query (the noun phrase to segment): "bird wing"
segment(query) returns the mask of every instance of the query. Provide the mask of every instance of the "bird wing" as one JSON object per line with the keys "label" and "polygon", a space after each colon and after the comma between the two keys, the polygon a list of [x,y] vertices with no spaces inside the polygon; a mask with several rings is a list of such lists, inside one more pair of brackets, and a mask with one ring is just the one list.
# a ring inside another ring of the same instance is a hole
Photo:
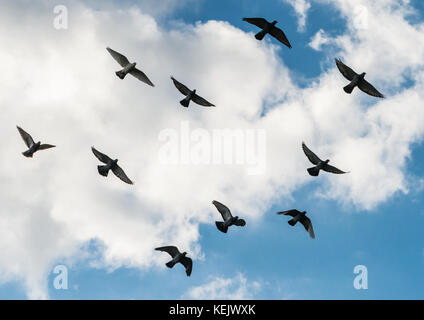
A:
{"label": "bird wing", "polygon": [[228,207],[227,207],[221,203],[215,200],[212,202],[220,213],[221,213],[221,215],[225,222],[226,221],[233,217],[232,216],[231,212]]}
{"label": "bird wing", "polygon": [[357,74],[357,73],[347,66],[340,60],[339,59],[335,59],[337,67],[344,77],[349,80],[352,81],[353,79]]}
{"label": "bird wing", "polygon": [[326,164],[322,169],[325,171],[336,174],[344,174],[349,172],[345,172],[333,166]]}
{"label": "bird wing", "polygon": [[97,158],[102,162],[106,164],[111,161],[113,160],[106,155],[100,152],[93,147],[92,146],[92,151]]}
{"label": "bird wing", "polygon": [[316,165],[323,161],[314,153],[308,148],[304,142],[302,142],[302,148],[305,154],[308,158],[312,164]]}
{"label": "bird wing", "polygon": [[244,219],[238,219],[235,223],[236,226],[240,226],[242,227],[246,225],[246,223]]}
{"label": "bird wing", "polygon": [[133,183],[127,176],[123,170],[120,166],[116,164],[112,168],[112,172],[120,179],[124,182],[128,184],[133,184]]}
{"label": "bird wing", "polygon": [[123,55],[119,53],[108,47],[107,48],[108,51],[114,59],[123,67],[127,66],[130,63],[128,59]]}
{"label": "bird wing", "polygon": [[184,95],[188,95],[191,91],[191,90],[181,83],[171,76],[171,78],[176,88]]}
{"label": "bird wing", "polygon": [[173,246],[165,246],[163,247],[159,247],[154,249],[156,250],[166,252],[173,258],[177,256],[180,253],[177,247]]}
{"label": "bird wing", "polygon": [[21,128],[18,125],[17,128],[19,132],[27,147],[30,148],[33,144],[34,146],[34,141],[30,134],[29,134]]}
{"label": "bird wing", "polygon": [[190,276],[192,271],[192,267],[193,263],[192,264],[192,259],[187,257],[183,257],[180,262],[185,267],[187,276]]}
{"label": "bird wing", "polygon": [[300,221],[305,228],[308,232],[311,238],[315,239],[315,236],[313,228],[311,221],[308,217],[304,216],[300,219]]}
{"label": "bird wing", "polygon": [[56,147],[55,145],[46,144],[42,144],[40,145],[38,150],[43,150],[51,148]]}
{"label": "bird wing", "polygon": [[277,39],[279,41],[287,46],[287,47],[292,48],[292,47],[284,32],[279,28],[274,26],[269,33],[271,35]]}
{"label": "bird wing", "polygon": [[216,105],[212,104],[200,96],[196,94],[194,94],[192,98],[192,101],[200,105],[207,107],[213,107]]}
{"label": "bird wing", "polygon": [[288,215],[294,217],[298,215],[301,212],[295,209],[292,209],[290,210],[277,212],[277,214]]}
{"label": "bird wing", "polygon": [[267,20],[266,20],[263,18],[243,18],[242,20],[254,25],[262,29],[264,29],[268,24]]}
{"label": "bird wing", "polygon": [[368,94],[375,97],[381,98],[385,98],[383,94],[382,94],[373,86],[370,83],[363,79],[363,80],[359,82],[358,87],[359,89]]}
{"label": "bird wing", "polygon": [[154,85],[150,80],[145,73],[140,70],[136,68],[135,68],[129,72],[131,75],[143,82],[144,82],[149,85],[153,87],[154,87]]}

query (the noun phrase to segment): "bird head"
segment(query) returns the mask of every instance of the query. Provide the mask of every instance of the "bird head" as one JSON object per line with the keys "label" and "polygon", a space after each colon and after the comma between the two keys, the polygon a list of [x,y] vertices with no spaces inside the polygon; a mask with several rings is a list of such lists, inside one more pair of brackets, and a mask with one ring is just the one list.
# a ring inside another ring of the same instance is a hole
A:
{"label": "bird head", "polygon": [[274,26],[278,23],[277,22],[275,19],[271,24]]}
{"label": "bird head", "polygon": [[192,92],[194,95],[196,93],[196,89],[195,88]]}
{"label": "bird head", "polygon": [[363,78],[364,78],[366,74],[365,72],[364,72],[359,75]]}
{"label": "bird head", "polygon": [[183,252],[182,255],[185,256],[187,255],[187,252]]}
{"label": "bird head", "polygon": [[328,158],[326,161],[325,159],[325,164],[328,164],[330,160]]}
{"label": "bird head", "polygon": [[112,163],[117,164],[118,160],[119,159],[116,159],[112,161],[114,162]]}
{"label": "bird head", "polygon": [[303,215],[307,215],[305,214],[308,212],[304,211],[302,213]]}
{"label": "bird head", "polygon": [[41,145],[41,141],[38,141],[36,144],[37,148],[38,147]]}

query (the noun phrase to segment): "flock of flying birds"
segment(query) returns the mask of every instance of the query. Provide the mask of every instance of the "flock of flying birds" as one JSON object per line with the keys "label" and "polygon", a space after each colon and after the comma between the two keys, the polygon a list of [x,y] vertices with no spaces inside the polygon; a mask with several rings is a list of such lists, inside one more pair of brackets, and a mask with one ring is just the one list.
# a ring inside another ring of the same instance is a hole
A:
{"label": "flock of flying birds", "polygon": [[[340,60],[336,59],[336,64],[339,70],[346,79],[351,82],[343,88],[346,93],[350,94],[355,87],[368,94],[375,97],[384,98],[384,96],[368,82],[364,79],[365,73],[358,74]],[[260,28],[262,30],[256,34],[255,38],[260,41],[268,34],[290,48],[292,47],[284,32],[276,26],[277,21],[269,22],[262,18],[243,18],[243,20]],[[120,64],[123,69],[115,73],[120,79],[124,79],[128,73],[141,81],[153,87],[154,85],[144,72],[136,68],[136,62],[132,63],[123,55],[115,51],[108,47],[107,50],[114,59]],[[103,165],[97,165],[98,173],[106,178],[110,170],[120,179],[127,184],[133,184],[124,171],[117,163],[119,159],[113,159],[92,147],[92,151],[95,156]],[[318,176],[321,170],[335,174],[343,174],[348,173],[328,164],[329,160],[322,160],[302,142],[302,148],[306,156],[314,166],[307,169],[308,173],[312,176]],[[229,227],[233,225],[238,226],[245,226],[247,222],[237,216],[233,216],[229,208],[215,199],[212,203],[222,216],[223,221],[216,221],[216,226],[222,233],[227,233]],[[195,89],[192,90],[171,76],[171,78],[176,88],[186,97],[179,102],[183,107],[188,107],[191,101],[201,106],[208,107],[216,106],[197,94]],[[175,264],[180,263],[185,267],[187,276],[190,276],[192,269],[192,259],[186,256],[187,252],[181,253],[176,246],[165,246],[154,249],[166,252],[171,255],[172,260],[165,264],[171,269]],[[306,215],[306,211],[300,211],[293,209],[276,213],[293,217],[288,222],[291,226],[295,226],[297,222],[301,223],[309,234],[311,238],[315,238],[314,232],[311,221]],[[22,153],[26,157],[32,158],[37,151],[43,150],[55,147],[54,145],[48,144],[42,144],[34,141],[31,135],[18,126],[17,128],[28,149]]]}

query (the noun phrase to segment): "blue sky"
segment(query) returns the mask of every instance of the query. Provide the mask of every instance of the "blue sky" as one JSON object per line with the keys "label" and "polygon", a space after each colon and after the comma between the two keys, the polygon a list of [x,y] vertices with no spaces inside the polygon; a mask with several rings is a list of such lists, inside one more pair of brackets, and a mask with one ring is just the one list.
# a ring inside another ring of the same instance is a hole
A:
{"label": "blue sky", "polygon": [[[410,153],[401,169],[410,192],[404,193],[398,190],[369,208],[338,199],[317,196],[317,192],[331,187],[321,175],[315,179],[304,174],[305,182],[290,194],[275,198],[261,218],[248,220],[245,228],[231,228],[228,234],[219,233],[213,222],[208,223],[200,222],[198,241],[205,259],[195,259],[192,276],[187,278],[180,264],[171,270],[157,267],[142,268],[122,266],[110,272],[107,267],[94,268],[89,264],[96,259],[91,257],[70,263],[68,258],[51,261],[50,266],[61,264],[68,266],[69,286],[68,290],[57,290],[52,286],[56,274],[47,271],[48,295],[50,299],[170,299],[191,298],[188,292],[195,287],[201,287],[217,278],[235,279],[234,285],[249,293],[248,298],[265,299],[424,299],[424,243],[422,233],[424,222],[424,188],[421,180],[424,176],[424,150],[419,135],[410,146]],[[233,0],[219,1],[203,0],[179,6],[171,12],[157,18],[157,22],[162,29],[172,28],[175,21],[191,24],[212,20],[225,21],[245,32],[257,32],[256,28],[242,21],[243,17],[263,16],[271,21],[275,19],[286,34],[293,46],[291,50],[281,45],[277,52],[277,59],[288,68],[291,79],[300,89],[308,87],[323,73],[334,66],[326,50],[316,51],[309,44],[319,30],[323,29],[329,37],[338,37],[347,32],[347,23],[335,6],[314,1],[308,11],[305,32],[298,31],[297,18],[292,6],[280,0],[255,1],[251,0]],[[316,240],[310,239],[302,226],[289,227],[286,217],[275,215],[277,211],[292,209],[306,210],[314,225]],[[28,297],[25,285],[13,278],[0,285],[0,299],[24,299]],[[356,290],[352,284],[356,275],[352,272],[356,265],[365,265],[368,270],[368,290]],[[410,3],[419,13],[409,20],[416,24],[422,23],[424,6],[417,0]],[[376,103],[373,99],[363,98],[366,105]],[[340,75],[338,91],[346,83]],[[412,84],[403,82],[400,92]],[[96,245],[94,241],[88,253],[94,253]],[[246,280],[246,284],[239,284],[240,275]],[[271,39],[270,43],[279,44]]]}

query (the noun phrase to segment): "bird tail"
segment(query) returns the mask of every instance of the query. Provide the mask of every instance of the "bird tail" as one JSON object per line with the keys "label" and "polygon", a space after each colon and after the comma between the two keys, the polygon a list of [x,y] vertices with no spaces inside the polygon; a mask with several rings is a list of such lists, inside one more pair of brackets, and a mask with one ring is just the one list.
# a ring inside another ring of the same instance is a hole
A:
{"label": "bird tail", "polygon": [[319,169],[316,167],[312,167],[307,169],[308,173],[312,176],[318,176],[319,174],[320,169]]}
{"label": "bird tail", "polygon": [[258,40],[262,40],[266,34],[266,32],[264,32],[263,30],[261,31],[255,35],[255,38]]}
{"label": "bird tail", "polygon": [[351,83],[349,84],[343,88],[346,93],[351,94],[354,88],[355,88],[355,84]]}
{"label": "bird tail", "polygon": [[166,266],[169,268],[173,268],[174,264],[175,266],[175,262],[172,261],[172,260],[168,262],[167,261]]}
{"label": "bird tail", "polygon": [[190,102],[190,100],[186,99],[184,99],[180,101],[180,104],[185,107],[188,107]]}
{"label": "bird tail", "polygon": [[126,75],[126,73],[122,70],[118,71],[117,70],[116,74],[120,79],[124,79]]}
{"label": "bird tail", "polygon": [[292,226],[294,226],[297,222],[294,218],[288,221],[288,223]]}
{"label": "bird tail", "polygon": [[33,157],[33,153],[28,150],[24,152],[21,153],[26,157],[32,158]]}
{"label": "bird tail", "polygon": [[99,174],[106,177],[108,176],[109,168],[108,170],[106,165],[100,165],[98,166],[97,166]]}
{"label": "bird tail", "polygon": [[218,229],[219,230],[224,233],[227,233],[228,227],[229,226],[225,226],[223,222],[216,221],[216,225]]}

